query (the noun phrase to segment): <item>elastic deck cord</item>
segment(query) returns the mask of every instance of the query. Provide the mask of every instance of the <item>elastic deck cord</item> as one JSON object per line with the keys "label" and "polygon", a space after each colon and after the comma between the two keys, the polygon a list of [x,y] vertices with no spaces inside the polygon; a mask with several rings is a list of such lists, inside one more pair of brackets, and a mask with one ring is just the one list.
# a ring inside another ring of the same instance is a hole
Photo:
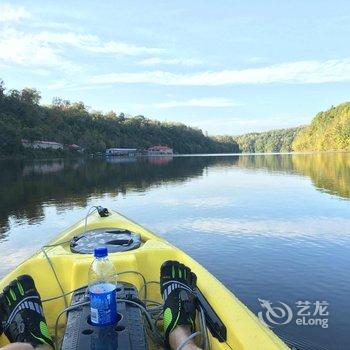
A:
{"label": "elastic deck cord", "polygon": [[[159,345],[163,345],[164,341],[162,334],[158,331],[157,326],[158,321],[162,318],[162,314],[163,304],[156,301],[147,299],[148,290],[147,286],[151,284],[161,284],[157,281],[146,281],[144,275],[138,271],[132,270],[119,272],[118,275],[129,274],[136,274],[142,278],[143,284],[138,292],[141,294],[143,289],[145,289],[143,302],[147,305],[147,302],[155,306],[151,307],[145,307],[139,303],[128,299],[117,299],[117,300],[139,307],[146,319],[151,333],[152,340]],[[70,242],[70,240],[50,245],[44,245],[41,249],[50,266],[59,287],[61,291],[61,295],[41,300],[43,303],[52,301],[60,298],[64,298],[65,307],[57,316],[55,324],[55,344],[57,349],[59,349],[58,330],[59,321],[62,315],[69,311],[73,310],[82,306],[90,304],[90,302],[88,301],[69,306],[68,305],[67,296],[75,292],[80,289],[88,287],[85,285],[68,292],[65,292],[59,279],[52,262],[45,249],[62,245]],[[190,335],[176,350],[181,350],[193,339],[199,335],[203,336],[202,343],[205,350],[209,350],[210,348],[209,341],[204,312],[200,305],[199,316],[201,332],[200,330]],[[84,229],[84,233],[86,233],[88,217],[97,210],[97,206],[91,206],[85,218]]]}
{"label": "elastic deck cord", "polygon": [[[44,301],[48,301],[58,299],[59,297],[63,297],[64,299],[65,307],[67,308],[68,306],[67,295],[71,294],[71,292],[65,293],[62,285],[59,279],[52,262],[50,258],[45,250],[45,248],[49,248],[59,246],[68,243],[70,243],[71,239],[67,241],[61,242],[56,244],[46,245],[41,248],[41,252],[42,251],[50,266],[52,270],[58,285],[62,293],[61,296],[57,297],[50,298]],[[96,211],[98,207],[97,206],[94,206],[90,207],[85,217],[84,234],[86,233],[87,225],[87,220],[90,215],[95,211]]]}
{"label": "elastic deck cord", "polygon": [[62,295],[61,295],[64,299],[65,306],[68,307],[68,302],[66,296],[67,294],[65,293],[63,288],[60,282],[58,277],[51,260],[45,250],[43,246],[41,249],[47,260],[52,270],[58,285],[62,293]]}
{"label": "elastic deck cord", "polygon": [[181,344],[175,349],[177,350],[181,350],[193,339],[199,335],[203,334],[199,331],[196,332],[192,334]]}

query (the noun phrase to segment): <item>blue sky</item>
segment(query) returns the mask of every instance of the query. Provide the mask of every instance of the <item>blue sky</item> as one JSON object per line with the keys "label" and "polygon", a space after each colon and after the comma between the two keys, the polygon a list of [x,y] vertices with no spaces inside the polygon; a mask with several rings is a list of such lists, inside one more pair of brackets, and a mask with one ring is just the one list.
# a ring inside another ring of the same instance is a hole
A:
{"label": "blue sky", "polygon": [[346,1],[209,1],[65,1],[17,1],[5,2],[0,0],[0,76],[8,88],[34,87],[41,91],[43,103],[49,103],[57,96],[73,101],[82,101],[93,110],[124,112],[133,115],[142,114],[153,119],[182,122],[202,129],[210,134],[237,134],[306,124],[319,111],[350,99],[350,2]]}

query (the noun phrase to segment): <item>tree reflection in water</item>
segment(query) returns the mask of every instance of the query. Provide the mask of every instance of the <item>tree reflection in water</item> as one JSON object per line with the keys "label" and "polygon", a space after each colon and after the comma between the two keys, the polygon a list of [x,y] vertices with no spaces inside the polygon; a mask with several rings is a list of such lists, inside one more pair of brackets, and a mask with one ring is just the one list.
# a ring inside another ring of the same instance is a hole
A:
{"label": "tree reflection in water", "polygon": [[236,167],[245,169],[292,174],[308,176],[317,189],[346,199],[350,197],[350,153],[320,153],[318,154],[295,154],[220,156],[164,157],[124,158],[96,159],[28,161],[20,160],[4,160],[0,162],[0,239],[4,239],[9,229],[9,219],[26,220],[30,223],[40,222],[44,216],[43,207],[48,204],[54,204],[58,210],[70,209],[76,206],[85,207],[90,197],[101,197],[107,194],[113,196],[124,195],[131,191],[145,191],[152,187],[160,186],[166,183],[180,183],[192,178],[201,176],[210,168],[227,168]]}

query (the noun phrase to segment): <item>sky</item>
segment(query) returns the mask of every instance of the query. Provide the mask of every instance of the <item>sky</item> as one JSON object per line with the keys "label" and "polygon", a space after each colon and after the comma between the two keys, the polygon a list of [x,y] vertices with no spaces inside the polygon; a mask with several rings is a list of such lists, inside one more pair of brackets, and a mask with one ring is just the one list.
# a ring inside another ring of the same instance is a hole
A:
{"label": "sky", "polygon": [[237,134],[296,126],[309,123],[317,112],[350,100],[350,2],[318,0],[299,1],[271,0],[242,1],[234,0],[198,1],[127,0],[82,1],[68,0],[53,1],[33,0],[8,2],[0,0],[0,79],[4,80],[7,89],[37,88],[41,93],[42,103],[49,104],[55,96],[72,101],[82,101],[92,110],[123,112],[132,115],[142,115],[154,119],[178,122],[197,127],[210,134]]}

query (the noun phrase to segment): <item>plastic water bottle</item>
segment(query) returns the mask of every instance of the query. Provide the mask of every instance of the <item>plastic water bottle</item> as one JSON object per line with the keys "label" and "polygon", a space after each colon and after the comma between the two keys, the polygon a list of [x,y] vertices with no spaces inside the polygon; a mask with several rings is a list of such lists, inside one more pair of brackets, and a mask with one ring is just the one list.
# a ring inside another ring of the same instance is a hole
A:
{"label": "plastic water bottle", "polygon": [[108,252],[107,247],[98,247],[94,249],[94,259],[90,267],[89,274],[89,291],[91,311],[91,324],[98,326],[104,326],[116,323],[117,319],[116,287],[117,277],[116,269],[113,264],[108,258]]}

